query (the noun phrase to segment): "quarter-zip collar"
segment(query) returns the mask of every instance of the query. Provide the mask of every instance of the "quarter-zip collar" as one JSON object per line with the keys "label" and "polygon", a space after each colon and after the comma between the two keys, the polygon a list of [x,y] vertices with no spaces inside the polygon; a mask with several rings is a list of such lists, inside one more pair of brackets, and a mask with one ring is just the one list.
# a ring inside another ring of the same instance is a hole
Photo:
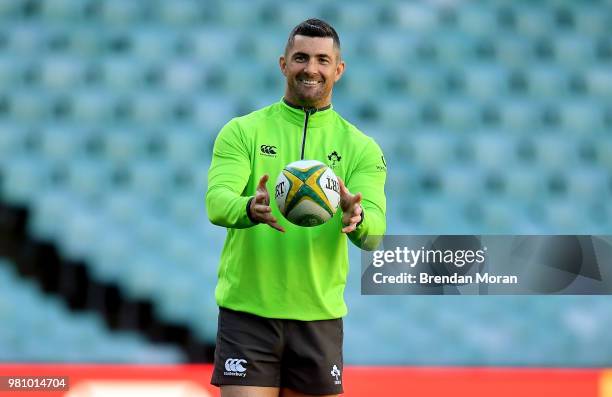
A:
{"label": "quarter-zip collar", "polygon": [[289,103],[284,98],[279,102],[280,106],[280,111],[283,117],[292,123],[303,127],[305,122],[306,112],[308,112],[308,129],[321,127],[327,123],[333,116],[333,107],[331,104],[325,107],[317,109],[314,108],[306,109],[294,105]]}

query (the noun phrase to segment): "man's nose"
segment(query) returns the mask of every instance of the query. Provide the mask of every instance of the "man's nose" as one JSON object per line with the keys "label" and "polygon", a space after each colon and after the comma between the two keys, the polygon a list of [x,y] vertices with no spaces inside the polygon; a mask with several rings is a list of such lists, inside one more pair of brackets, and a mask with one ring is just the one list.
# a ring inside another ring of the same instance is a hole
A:
{"label": "man's nose", "polygon": [[316,65],[316,60],[312,59],[305,64],[304,68],[304,72],[309,74],[313,74],[316,73],[317,70]]}

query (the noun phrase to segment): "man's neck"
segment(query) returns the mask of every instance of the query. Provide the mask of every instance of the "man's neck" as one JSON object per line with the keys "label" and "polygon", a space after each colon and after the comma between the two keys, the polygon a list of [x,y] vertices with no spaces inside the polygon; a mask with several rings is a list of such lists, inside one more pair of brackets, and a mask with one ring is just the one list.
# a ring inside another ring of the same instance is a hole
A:
{"label": "man's neck", "polygon": [[294,103],[286,98],[287,97],[283,97],[283,101],[289,106],[296,109],[307,110],[312,110],[321,111],[329,109],[331,107],[331,103],[326,104],[328,105],[319,106],[315,106],[301,105]]}

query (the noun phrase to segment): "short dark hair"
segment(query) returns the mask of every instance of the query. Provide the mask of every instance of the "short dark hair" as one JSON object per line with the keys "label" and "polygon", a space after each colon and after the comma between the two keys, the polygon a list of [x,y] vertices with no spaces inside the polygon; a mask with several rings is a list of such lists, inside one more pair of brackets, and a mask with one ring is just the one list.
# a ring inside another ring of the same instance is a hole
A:
{"label": "short dark hair", "polygon": [[296,35],[301,35],[309,37],[332,37],[334,45],[340,52],[340,39],[335,29],[331,25],[321,19],[312,18],[302,22],[295,27],[294,28],[289,35],[285,50],[285,54],[294,43],[294,39]]}

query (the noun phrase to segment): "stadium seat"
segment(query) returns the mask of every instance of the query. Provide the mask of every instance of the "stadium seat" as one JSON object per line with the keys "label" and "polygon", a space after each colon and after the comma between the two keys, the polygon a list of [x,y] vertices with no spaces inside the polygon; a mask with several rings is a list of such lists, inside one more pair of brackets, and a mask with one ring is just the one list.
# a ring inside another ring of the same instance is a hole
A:
{"label": "stadium seat", "polygon": [[441,102],[440,111],[440,124],[445,128],[452,131],[469,131],[475,128],[479,125],[480,115],[480,109],[478,103],[466,97],[459,97],[455,98],[448,98]]}
{"label": "stadium seat", "polygon": [[587,87],[587,92],[591,95],[606,100],[612,99],[612,78],[607,67],[601,66],[595,66],[585,70],[585,79]]}
{"label": "stadium seat", "polygon": [[108,163],[99,160],[89,159],[78,159],[74,158],[69,164],[68,175],[68,187],[79,196],[87,200],[94,200],[99,199],[106,195],[111,187],[112,169]]}
{"label": "stadium seat", "polygon": [[532,62],[532,52],[530,46],[531,42],[519,34],[505,33],[495,37],[493,44],[495,49],[495,57],[498,62],[509,67],[518,67],[522,68],[527,62]]}
{"label": "stadium seat", "polygon": [[62,253],[72,260],[84,260],[93,251],[94,247],[97,243],[99,231],[104,229],[102,225],[104,221],[99,214],[96,213],[86,206],[75,207],[72,214],[68,219],[64,220],[64,226],[61,231],[61,243],[60,245]]}
{"label": "stadium seat", "polygon": [[136,246],[134,239],[130,234],[119,232],[120,228],[119,223],[107,222],[104,225],[106,233],[99,232],[97,242],[90,254],[92,261],[92,275],[96,280],[107,283],[116,283],[120,282],[124,267],[129,265],[133,252],[133,247]]}
{"label": "stadium seat", "polygon": [[0,166],[7,166],[10,160],[10,156],[20,153],[24,148],[24,140],[25,131],[18,124],[8,123],[0,123]]}
{"label": "stadium seat", "polygon": [[505,179],[506,189],[509,198],[516,199],[520,202],[530,202],[542,196],[546,190],[546,183],[544,175],[537,171],[528,166],[518,165],[508,169],[505,173]]}
{"label": "stadium seat", "polygon": [[236,56],[240,56],[237,52],[238,44],[240,37],[239,32],[231,29],[209,28],[198,28],[189,32],[187,39],[193,49],[193,54],[196,60],[200,61],[206,64],[216,63],[222,60],[232,59]]}
{"label": "stadium seat", "polygon": [[176,44],[177,36],[172,30],[168,29],[164,30],[157,28],[146,28],[142,27],[141,29],[135,29],[129,32],[129,41],[131,45],[131,54],[141,60],[148,61],[162,61],[173,55],[176,48]]}
{"label": "stadium seat", "polygon": [[437,96],[440,92],[444,92],[445,86],[445,78],[446,72],[445,68],[435,64],[430,64],[422,63],[408,69],[409,85],[409,95],[413,98],[421,100],[425,98],[437,98]]}
{"label": "stadium seat", "polygon": [[494,66],[487,64],[482,65],[474,64],[469,64],[464,67],[462,71],[465,83],[465,93],[471,97],[476,99],[483,100],[493,99],[500,96],[504,96],[508,94],[508,87],[509,75],[508,70],[502,67]]}
{"label": "stadium seat", "polygon": [[[156,310],[160,317],[172,324],[182,324],[194,322],[192,317],[193,311],[191,307],[196,290],[197,291],[193,276],[183,272],[179,272],[178,269],[174,269],[172,273],[168,272],[164,278],[164,282],[159,285],[155,296],[159,299],[159,305],[156,306]],[[169,266],[175,266],[176,264],[169,262]]]}
{"label": "stadium seat", "polygon": [[12,20],[13,17],[17,14],[18,10],[18,4],[15,3],[10,1],[4,1],[0,2],[0,20]]}
{"label": "stadium seat", "polygon": [[573,131],[573,135],[587,136],[605,131],[605,122],[604,108],[601,102],[589,99],[585,100],[578,99],[576,100],[560,101],[560,121],[563,128],[568,131]]}
{"label": "stadium seat", "polygon": [[2,54],[0,57],[0,83],[4,87],[8,87],[17,86],[21,79],[23,71],[25,67],[25,62],[21,60],[7,54]]}
{"label": "stadium seat", "polygon": [[460,30],[469,34],[477,36],[485,36],[497,33],[498,26],[497,25],[495,9],[492,7],[483,7],[482,4],[472,3],[474,4],[466,4],[461,7],[456,7],[455,11],[457,16],[457,25]]}
{"label": "stadium seat", "polygon": [[11,156],[11,167],[5,170],[2,186],[2,197],[10,203],[18,205],[26,205],[33,196],[42,191],[50,184],[50,167],[47,161],[31,159],[22,155],[20,156]]}
{"label": "stadium seat", "polygon": [[35,196],[32,202],[33,210],[33,221],[27,226],[32,234],[42,240],[49,241],[53,241],[59,237],[66,214],[72,206],[76,206],[77,199],[73,195],[62,188],[41,189],[41,194]]}
{"label": "stadium seat", "polygon": [[173,93],[190,94],[193,89],[202,86],[206,69],[192,61],[180,60],[172,60],[164,64],[163,69],[164,67],[164,87]]}
{"label": "stadium seat", "polygon": [[260,19],[263,12],[262,5],[263,1],[252,1],[240,0],[238,1],[218,3],[217,16],[217,21],[224,26],[233,27],[256,26],[265,26],[265,23],[261,23]]}
{"label": "stadium seat", "polygon": [[541,123],[543,110],[543,106],[540,102],[518,98],[509,98],[500,101],[498,105],[500,121],[501,127],[506,129],[511,132],[515,132],[519,134],[532,134],[534,130],[541,128]]}
{"label": "stadium seat", "polygon": [[572,5],[572,14],[576,31],[587,34],[594,37],[601,36],[609,35],[609,8],[604,4],[595,3],[591,4],[575,4],[568,2],[567,6]]}
{"label": "stadium seat", "polygon": [[570,34],[555,36],[554,47],[555,57],[557,61],[563,64],[575,66],[591,65],[595,58],[595,43],[593,39],[587,36]]}
{"label": "stadium seat", "polygon": [[83,18],[85,13],[85,9],[90,2],[86,1],[72,0],[49,0],[41,3],[41,13],[44,18],[51,21],[77,21]]}
{"label": "stadium seat", "polygon": [[541,64],[538,63],[531,66],[525,71],[527,78],[527,86],[528,92],[534,99],[542,99],[563,98],[568,94],[569,82],[569,74],[566,69],[559,65]]}
{"label": "stadium seat", "polygon": [[124,92],[131,93],[132,90],[141,88],[144,83],[144,76],[146,68],[138,58],[126,56],[120,57],[114,56],[105,58],[100,61],[102,77],[104,85],[118,92]]}
{"label": "stadium seat", "polygon": [[440,32],[433,36],[432,40],[434,51],[436,55],[436,60],[439,64],[451,67],[461,67],[472,62],[475,54],[475,42],[472,37],[460,31],[449,31],[447,32]]}
{"label": "stadium seat", "polygon": [[37,53],[45,50],[45,41],[48,34],[47,29],[39,25],[23,23],[24,24],[14,24],[14,20],[12,20],[13,24],[8,21],[1,32],[6,36],[6,49],[8,54],[13,54],[16,56],[26,56],[31,53]]}
{"label": "stadium seat", "polygon": [[130,299],[145,299],[153,297],[156,301],[158,296],[156,292],[163,282],[165,273],[161,270],[167,266],[161,259],[154,255],[143,250],[137,253],[131,258],[130,265],[123,268],[121,279],[123,288]]}
{"label": "stadium seat", "polygon": [[63,125],[59,124],[57,125],[48,125],[47,128],[39,133],[40,145],[40,150],[44,159],[55,162],[60,162],[68,160],[72,158],[79,157],[84,153],[83,144],[84,134],[79,130]]}
{"label": "stadium seat", "polygon": [[567,167],[570,168],[578,163],[578,153],[577,144],[568,138],[562,139],[557,135],[553,134],[543,134],[535,137],[533,141],[535,145],[536,155],[538,163],[541,169],[558,170],[562,170]]}
{"label": "stadium seat", "polygon": [[71,119],[76,122],[83,123],[107,123],[112,121],[114,117],[114,112],[118,99],[116,95],[108,91],[95,91],[88,90],[84,91],[78,91],[72,94],[70,98],[71,115]]}
{"label": "stadium seat", "polygon": [[535,38],[540,37],[554,31],[553,14],[550,9],[543,6],[537,6],[532,4],[528,5],[521,5],[515,7],[514,14],[516,17],[516,31],[521,34],[529,38]]}
{"label": "stadium seat", "polygon": [[516,144],[514,137],[502,131],[497,130],[472,134],[469,138],[471,142],[470,146],[474,148],[474,159],[477,165],[485,169],[502,170],[513,165],[516,160],[516,152],[515,148]]}
{"label": "stadium seat", "polygon": [[396,65],[401,68],[405,68],[407,64],[415,64],[417,56],[417,49],[421,39],[418,35],[408,35],[399,30],[387,29],[381,29],[370,32],[366,36],[351,35],[344,39],[342,44],[343,52],[343,56],[349,60],[348,66],[350,71],[351,64],[353,59],[358,60],[363,52],[369,53],[372,58],[378,60],[384,60],[385,64],[392,66]]}
{"label": "stadium seat", "polygon": [[286,2],[277,3],[273,5],[278,16],[278,19],[276,25],[285,32],[289,32],[291,29],[304,20],[310,17],[319,15],[319,9],[315,2],[286,1]]}
{"label": "stadium seat", "polygon": [[131,111],[130,115],[130,119],[138,125],[145,127],[157,127],[162,123],[166,121],[170,118],[172,106],[174,98],[157,90],[143,90],[138,94],[133,96],[129,99]]}
{"label": "stadium seat", "polygon": [[132,189],[139,194],[152,200],[158,198],[167,194],[171,183],[171,170],[168,164],[158,160],[143,160],[139,161],[134,161],[130,166],[129,171],[129,184]]}
{"label": "stadium seat", "polygon": [[484,179],[480,168],[472,167],[465,167],[457,165],[444,171],[441,178],[441,185],[443,193],[449,198],[454,198],[458,200],[477,198],[481,197],[484,193]]}
{"label": "stadium seat", "polygon": [[210,286],[210,287],[201,289],[199,294],[194,300],[191,305],[193,312],[192,317],[196,322],[194,329],[196,334],[200,340],[207,341],[215,341],[217,330],[217,323],[216,319],[218,315],[219,311],[214,299],[214,287]]}
{"label": "stadium seat", "polygon": [[121,26],[132,25],[138,22],[143,17],[143,9],[142,11],[143,3],[141,2],[127,2],[119,0],[111,0],[101,3],[101,8],[100,19],[108,24]]}
{"label": "stadium seat", "polygon": [[449,133],[443,130],[423,130],[422,132],[411,136],[410,142],[412,147],[410,151],[414,162],[424,169],[439,169],[444,167],[444,164],[448,164],[452,162],[454,154],[454,145],[456,138]]}
{"label": "stadium seat", "polygon": [[84,63],[79,58],[59,57],[47,57],[40,66],[41,70],[40,80],[43,87],[49,90],[65,90],[74,89],[83,85],[85,78],[86,68]]}
{"label": "stadium seat", "polygon": [[33,120],[48,120],[50,115],[50,108],[53,102],[52,96],[47,91],[27,90],[24,89],[19,91],[13,91],[7,98],[6,96],[9,109],[9,120],[13,120],[22,123],[29,123]]}
{"label": "stadium seat", "polygon": [[592,200],[610,200],[612,195],[609,186],[608,187],[610,176],[605,170],[599,168],[583,167],[577,168],[570,168],[566,174],[567,182],[568,196],[578,202],[588,202]]}
{"label": "stadium seat", "polygon": [[381,5],[365,2],[355,2],[350,4],[346,3],[333,4],[337,6],[338,24],[341,31],[354,32],[360,31],[364,26],[377,26],[379,23],[379,18],[381,11]]}
{"label": "stadium seat", "polygon": [[404,3],[394,3],[394,17],[399,28],[409,32],[422,33],[430,33],[436,29],[438,20],[437,17],[437,13],[434,7],[427,3],[417,3],[408,2]]}
{"label": "stadium seat", "polygon": [[[221,127],[227,123],[232,118],[236,116],[237,106],[230,98],[217,96],[199,95],[193,99],[194,111],[193,118],[193,122],[197,125],[202,127],[202,133],[207,133],[216,136]],[[275,101],[280,100],[277,96]],[[271,103],[267,102],[268,106]]]}

